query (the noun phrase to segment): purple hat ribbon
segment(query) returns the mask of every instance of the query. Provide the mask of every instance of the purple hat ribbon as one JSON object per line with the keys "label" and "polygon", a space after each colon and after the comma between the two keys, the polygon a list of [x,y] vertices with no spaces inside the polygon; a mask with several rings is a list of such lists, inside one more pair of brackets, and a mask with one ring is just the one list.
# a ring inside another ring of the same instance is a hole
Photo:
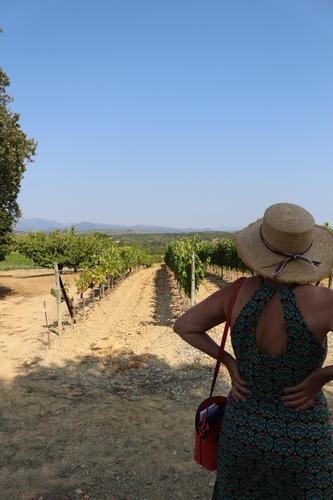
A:
{"label": "purple hat ribbon", "polygon": [[309,246],[303,253],[297,254],[293,254],[281,251],[271,246],[265,239],[262,233],[262,226],[260,226],[260,236],[263,243],[266,247],[268,249],[274,253],[281,256],[285,257],[285,259],[277,263],[269,265],[262,267],[271,267],[277,265],[277,267],[273,274],[274,277],[280,275],[286,268],[289,263],[293,260],[302,260],[309,263],[313,266],[317,267],[322,263],[314,260],[304,256],[312,247],[313,241]]}

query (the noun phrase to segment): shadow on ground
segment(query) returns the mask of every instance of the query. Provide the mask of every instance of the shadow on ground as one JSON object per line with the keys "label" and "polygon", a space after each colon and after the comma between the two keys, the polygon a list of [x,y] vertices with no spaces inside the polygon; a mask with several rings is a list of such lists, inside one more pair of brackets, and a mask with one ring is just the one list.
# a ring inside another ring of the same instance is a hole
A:
{"label": "shadow on ground", "polygon": [[13,293],[13,290],[11,288],[4,286],[0,286],[0,300],[4,299],[9,295]]}
{"label": "shadow on ground", "polygon": [[[1,425],[0,477],[1,499],[46,500],[90,498],[98,500],[109,499],[207,499],[211,497],[216,474],[199,467],[193,460],[194,417],[197,406],[208,395],[212,376],[212,367],[187,363],[175,369],[151,354],[137,355],[130,351],[110,348],[95,348],[90,355],[71,360],[60,366],[44,367],[40,358],[25,362],[14,380],[9,383],[0,380],[1,411],[0,415]],[[216,394],[227,394],[228,387],[221,377],[216,390]],[[328,405],[333,409],[333,391],[327,390]]]}
{"label": "shadow on ground", "polygon": [[153,321],[141,321],[140,326],[151,325],[172,327],[175,318],[172,306],[174,297],[173,296],[172,286],[171,282],[170,275],[165,264],[163,264],[157,271],[154,278],[154,285],[155,289],[154,293],[154,297],[152,301],[152,305],[154,309],[153,317]]}
{"label": "shadow on ground", "polygon": [[209,281],[213,283],[218,285],[221,288],[226,285],[230,283],[230,281],[227,281],[219,276],[215,274],[207,272],[205,272],[205,278]]}
{"label": "shadow on ground", "polygon": [[165,264],[156,272],[154,280],[155,288],[155,297],[154,320],[155,324],[162,326],[172,326],[173,322],[172,297],[170,277]]}
{"label": "shadow on ground", "polygon": [[136,355],[130,351],[117,351],[110,348],[97,349],[90,355],[66,362],[63,366],[42,367],[40,358],[25,362],[13,382],[0,381],[1,407],[1,419],[0,483],[2,499],[61,499],[84,498],[85,494],[91,499],[120,499],[193,498],[206,499],[211,497],[214,474],[202,469],[193,461],[194,417],[196,408],[209,391],[212,370],[198,364],[172,368],[153,355]]}

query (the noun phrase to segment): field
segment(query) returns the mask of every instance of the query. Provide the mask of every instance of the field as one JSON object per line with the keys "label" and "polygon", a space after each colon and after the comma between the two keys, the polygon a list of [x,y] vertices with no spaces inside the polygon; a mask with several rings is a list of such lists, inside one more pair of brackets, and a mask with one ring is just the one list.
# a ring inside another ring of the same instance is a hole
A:
{"label": "field", "polygon": [[[181,298],[174,281],[164,265],[155,264],[150,268],[142,269],[132,274],[93,306],[90,301],[77,316],[77,323],[72,326],[68,323],[61,338],[50,332],[51,346],[48,347],[43,305],[45,299],[50,325],[56,320],[56,303],[49,291],[54,284],[54,275],[48,270],[19,270],[0,272],[0,347],[3,355],[0,368],[1,418],[0,485],[3,499],[70,499],[74,498],[99,499],[130,499],[211,498],[215,474],[202,469],[193,461],[194,415],[198,404],[208,396],[214,365],[213,360],[183,342],[171,329],[175,319],[187,306],[187,301]],[[215,277],[209,274],[202,282],[197,297],[199,302],[224,284]],[[215,393],[225,393],[229,388],[229,380],[223,368]],[[327,386],[326,395],[333,410],[333,387]],[[212,331],[213,339],[220,340],[221,326]],[[75,275],[69,274],[64,278],[73,284]],[[70,288],[70,296],[74,295],[74,287]],[[332,351],[327,362],[332,361]]]}
{"label": "field", "polygon": [[203,231],[205,232],[187,233],[130,233],[126,234],[112,235],[113,239],[119,241],[120,245],[127,245],[136,246],[144,250],[151,255],[154,255],[157,261],[163,262],[163,257],[167,244],[174,240],[179,239],[184,237],[192,239],[195,237],[202,239],[206,242],[210,242],[218,240],[224,237],[230,238],[231,233],[219,231]]}
{"label": "field", "polygon": [[4,260],[0,262],[0,271],[10,270],[17,269],[30,269],[38,267],[32,260],[16,252],[14,252],[6,256]]}

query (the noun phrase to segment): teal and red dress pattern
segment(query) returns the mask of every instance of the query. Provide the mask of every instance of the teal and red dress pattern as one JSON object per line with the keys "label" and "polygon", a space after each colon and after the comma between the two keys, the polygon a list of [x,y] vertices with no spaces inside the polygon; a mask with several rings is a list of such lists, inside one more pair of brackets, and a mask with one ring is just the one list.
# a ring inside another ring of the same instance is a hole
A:
{"label": "teal and red dress pattern", "polygon": [[[327,344],[323,348],[314,337],[308,327],[297,305],[293,288],[275,287],[269,284],[262,284],[242,310],[231,331],[231,339],[241,378],[249,383],[252,394],[245,402],[236,402],[230,391],[219,440],[217,476],[212,500],[245,499],[318,499],[333,500],[333,451],[331,430],[326,399],[321,391],[311,408],[300,411],[285,406],[281,398],[286,387],[293,386],[301,382],[314,370],[322,366],[327,353]],[[286,326],[287,344],[285,352],[280,355],[265,354],[258,352],[256,342],[256,326],[265,305],[275,293],[279,294]]]}

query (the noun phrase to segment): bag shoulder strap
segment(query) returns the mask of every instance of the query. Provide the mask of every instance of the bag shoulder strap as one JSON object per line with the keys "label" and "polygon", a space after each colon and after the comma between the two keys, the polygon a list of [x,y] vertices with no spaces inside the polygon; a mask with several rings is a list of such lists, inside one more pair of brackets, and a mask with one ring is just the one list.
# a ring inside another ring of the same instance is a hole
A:
{"label": "bag shoulder strap", "polygon": [[235,287],[235,288],[228,310],[224,330],[219,351],[217,360],[213,379],[210,393],[210,397],[212,397],[213,392],[218,374],[223,354],[227,336],[230,325],[233,307],[235,302],[238,295],[239,290],[246,278],[242,277],[238,282]]}

